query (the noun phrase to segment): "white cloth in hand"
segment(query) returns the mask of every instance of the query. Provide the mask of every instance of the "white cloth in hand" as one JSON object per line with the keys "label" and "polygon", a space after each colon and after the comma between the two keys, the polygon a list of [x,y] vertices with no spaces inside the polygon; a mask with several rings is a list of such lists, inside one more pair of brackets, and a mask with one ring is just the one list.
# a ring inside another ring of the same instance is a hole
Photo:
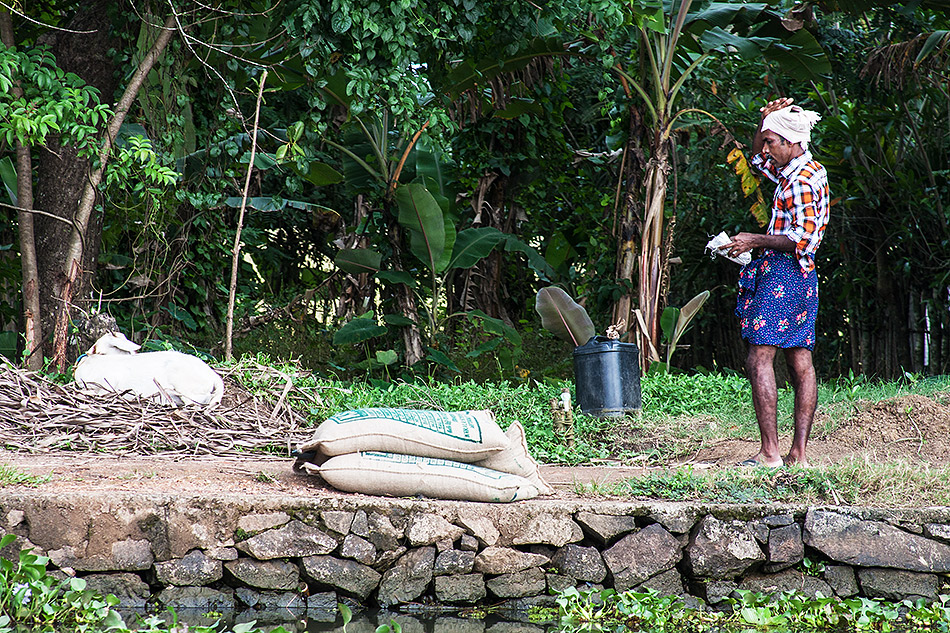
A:
{"label": "white cloth in hand", "polygon": [[731,240],[725,232],[722,232],[711,239],[710,239],[705,248],[714,260],[717,256],[724,257],[734,262],[745,266],[751,262],[752,257],[750,252],[744,252],[735,257],[720,249],[731,243]]}

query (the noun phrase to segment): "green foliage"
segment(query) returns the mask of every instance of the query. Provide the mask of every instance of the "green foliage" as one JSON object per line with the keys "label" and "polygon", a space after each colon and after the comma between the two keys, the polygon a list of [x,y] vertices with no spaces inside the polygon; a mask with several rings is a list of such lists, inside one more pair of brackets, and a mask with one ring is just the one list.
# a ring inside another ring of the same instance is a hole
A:
{"label": "green foliage", "polygon": [[[47,570],[49,558],[32,554],[31,550],[20,550],[16,562],[0,557],[0,633],[13,633],[24,630],[49,631],[111,631],[115,633],[172,633],[180,630],[173,610],[171,625],[156,615],[147,616],[133,628],[128,627],[116,607],[120,601],[113,595],[104,597],[86,588],[86,581],[77,577],[55,578]],[[264,633],[252,622],[234,625],[232,633]],[[227,633],[216,623],[210,626],[185,627],[196,633]],[[8,534],[0,538],[0,548],[7,548],[15,542],[17,536]],[[288,633],[281,627],[277,627],[269,633]]]}
{"label": "green foliage", "polygon": [[394,619],[390,619],[390,623],[380,625],[375,629],[375,633],[402,633],[402,629],[400,624]]}
{"label": "green foliage", "polygon": [[681,308],[670,306],[664,309],[660,319],[660,323],[667,347],[665,363],[654,363],[650,365],[651,372],[656,367],[665,372],[670,371],[672,355],[676,349],[678,343],[687,330],[690,323],[697,314],[709,297],[710,292],[706,290],[697,295]]}
{"label": "green foliage", "polygon": [[641,389],[644,411],[651,415],[661,416],[704,415],[723,415],[728,418],[740,403],[751,403],[751,393],[748,381],[744,376],[715,374],[696,374],[692,375],[680,374],[663,375],[659,374],[649,374],[641,379]]}
{"label": "green foliage", "polygon": [[588,633],[608,631],[658,631],[665,632],[714,630],[729,633],[744,631],[751,626],[758,630],[833,631],[847,629],[859,631],[886,631],[931,628],[943,631],[950,623],[949,596],[941,596],[935,601],[921,600],[892,603],[876,599],[827,597],[819,593],[813,597],[794,592],[764,594],[737,589],[737,597],[726,598],[732,612],[716,612],[688,607],[676,596],[661,596],[655,590],[619,592],[613,590],[585,591],[570,588],[557,596],[559,613],[558,630],[567,633]]}
{"label": "green foliage", "polygon": [[[37,46],[24,51],[0,45],[0,137],[11,147],[18,142],[25,146],[41,146],[46,144],[47,137],[53,134],[61,137],[61,141],[72,141],[82,151],[89,153],[96,147],[97,126],[112,114],[107,105],[99,103],[98,92],[84,83],[77,75],[65,72],[57,66],[54,58],[48,48]],[[24,94],[20,99],[13,99],[13,85],[18,83]]]}
{"label": "green foliage", "polygon": [[[99,626],[108,628],[122,625],[122,619],[113,608],[119,603],[115,597],[103,598],[85,589],[85,581],[79,578],[68,578],[58,581],[45,571],[49,558],[32,554],[30,550],[21,550],[15,562],[0,557],[0,630],[12,632],[14,623],[23,625],[73,627]],[[7,534],[0,539],[0,547],[7,547],[16,540],[15,535]]]}

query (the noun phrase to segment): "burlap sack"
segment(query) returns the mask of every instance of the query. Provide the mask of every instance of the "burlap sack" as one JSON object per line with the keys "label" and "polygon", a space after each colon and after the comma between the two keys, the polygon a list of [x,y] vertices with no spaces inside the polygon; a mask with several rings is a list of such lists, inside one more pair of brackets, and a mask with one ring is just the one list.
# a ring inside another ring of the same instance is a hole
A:
{"label": "burlap sack", "polygon": [[340,490],[375,495],[402,497],[421,495],[429,498],[486,502],[509,502],[533,498],[539,494],[534,483],[522,477],[456,461],[382,452],[361,452],[332,457],[320,466],[308,462],[302,465],[309,474],[319,474],[328,484]]}
{"label": "burlap sack", "polygon": [[[314,452],[322,456],[333,456],[366,451],[376,451],[448,459],[470,463],[483,459],[506,448],[510,442],[497,424],[493,413],[489,410],[448,412],[385,408],[368,408],[341,412],[330,417],[317,428],[312,439],[297,448],[300,453]],[[322,462],[319,457],[310,461]]]}
{"label": "burlap sack", "polygon": [[482,460],[476,461],[475,465],[524,477],[536,485],[541,495],[551,495],[556,491],[541,477],[538,463],[529,455],[524,428],[517,419],[509,427],[506,433],[510,443],[508,447]]}

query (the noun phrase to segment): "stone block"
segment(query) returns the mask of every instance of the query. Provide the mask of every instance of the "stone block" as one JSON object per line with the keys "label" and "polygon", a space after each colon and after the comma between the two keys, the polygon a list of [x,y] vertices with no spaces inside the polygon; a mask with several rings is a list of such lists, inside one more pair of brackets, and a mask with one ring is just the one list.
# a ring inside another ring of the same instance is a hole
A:
{"label": "stone block", "polygon": [[548,591],[548,592],[561,593],[570,588],[577,586],[577,582],[574,578],[564,575],[552,573],[546,573],[545,575]]}
{"label": "stone block", "polygon": [[297,612],[299,616],[308,608],[308,598],[295,591],[278,592],[274,591],[259,591],[245,587],[235,588],[235,596],[240,603],[261,612],[272,612],[282,610]]}
{"label": "stone block", "polygon": [[950,525],[935,523],[928,523],[923,526],[923,535],[945,542],[950,542]]}
{"label": "stone block", "polygon": [[950,545],[899,529],[883,522],[862,520],[839,512],[812,509],[806,514],[804,543],[820,551],[834,561],[861,567],[885,567],[920,572],[943,573],[950,572]]}
{"label": "stone block", "polygon": [[218,547],[229,547],[234,545],[234,534],[239,518],[247,514],[246,508],[222,499],[210,500],[207,496],[177,500],[171,503],[167,509],[167,520],[162,524],[156,525],[155,529],[161,528],[167,532],[168,553],[162,553],[156,548],[156,557],[163,559],[183,556],[193,549],[209,550]]}
{"label": "stone block", "polygon": [[792,525],[795,521],[794,516],[790,514],[780,514],[778,515],[770,515],[762,518],[760,523],[762,523],[771,529],[781,527]]}
{"label": "stone block", "polygon": [[200,586],[209,585],[221,579],[223,575],[222,562],[208,557],[201,550],[193,550],[180,559],[155,563],[154,567],[157,581],[163,586]]}
{"label": "stone block", "polygon": [[737,583],[729,580],[714,580],[700,580],[689,583],[690,592],[702,599],[707,605],[714,606],[721,602],[735,591],[737,587]]}
{"label": "stone block", "polygon": [[683,580],[680,573],[677,569],[673,568],[658,574],[648,579],[636,587],[637,592],[651,589],[664,596],[683,596],[685,592]]}
{"label": "stone block", "polygon": [[494,575],[514,573],[532,567],[539,567],[548,563],[550,559],[543,555],[524,552],[511,548],[503,547],[487,547],[475,556],[474,568],[477,572]]}
{"label": "stone block", "polygon": [[311,593],[307,598],[307,618],[314,621],[331,623],[335,622],[338,610],[338,598],[335,592],[325,592]]}
{"label": "stone block", "polygon": [[548,513],[532,517],[525,526],[512,536],[512,544],[516,545],[535,544],[547,544],[556,547],[561,547],[569,543],[575,543],[583,540],[583,530],[568,513]]}
{"label": "stone block", "polygon": [[259,560],[267,560],[288,557],[303,557],[327,554],[337,548],[337,541],[333,538],[320,530],[298,520],[294,520],[279,528],[268,530],[237,544],[237,549]]}
{"label": "stone block", "polygon": [[367,512],[361,509],[355,512],[349,531],[354,534],[365,537],[369,534],[369,521]]}
{"label": "stone block", "polygon": [[747,522],[735,520],[731,521],[721,521],[712,515],[706,515],[700,521],[686,549],[685,558],[688,570],[693,577],[715,579],[731,579],[739,576],[752,567],[765,560],[765,556]]}
{"label": "stone block", "polygon": [[439,553],[436,558],[434,566],[434,576],[455,575],[464,575],[472,572],[476,555],[475,552],[450,549]]}
{"label": "stone block", "polygon": [[638,530],[635,517],[622,515],[618,516],[600,514],[588,512],[579,512],[576,516],[577,521],[599,544],[604,545],[612,541],[616,537]]}
{"label": "stone block", "polygon": [[289,515],[283,512],[274,512],[272,513],[255,513],[242,516],[238,519],[237,528],[249,535],[257,534],[257,533],[282,526],[288,523],[292,519]]}
{"label": "stone block", "polygon": [[477,552],[479,547],[478,540],[473,536],[468,534],[464,534],[460,539],[458,549],[465,551]]}
{"label": "stone block", "polygon": [[373,569],[367,566],[351,560],[343,560],[328,556],[311,556],[302,560],[305,575],[318,584],[329,587],[333,587],[363,600],[379,585],[381,575]]}
{"label": "stone block", "polygon": [[407,552],[408,548],[401,546],[394,547],[395,548],[378,552],[375,562],[373,566],[378,569],[385,569]]}
{"label": "stone block", "polygon": [[378,512],[366,513],[357,512],[349,532],[364,538],[374,544],[377,550],[384,552],[394,550],[401,545],[401,541],[405,537],[404,530],[397,528],[389,517]]}
{"label": "stone block", "polygon": [[431,545],[443,540],[454,542],[466,531],[462,528],[450,523],[440,515],[427,513],[414,515],[410,521],[407,535],[410,545],[414,547]]}
{"label": "stone block", "polygon": [[574,544],[568,544],[558,550],[552,558],[551,562],[561,574],[566,575],[580,581],[599,583],[605,579],[607,574],[607,568],[599,551],[594,547],[586,547]]}
{"label": "stone block", "polygon": [[486,585],[491,594],[499,598],[517,598],[536,595],[544,593],[546,588],[546,580],[544,572],[539,568],[535,567],[514,573],[504,574],[487,580]]}
{"label": "stone block", "polygon": [[447,539],[441,539],[435,543],[436,548],[439,553],[450,550],[454,548],[454,541],[446,538]]}
{"label": "stone block", "polygon": [[858,594],[859,590],[855,573],[852,567],[844,565],[826,565],[823,575],[824,580],[827,582],[837,596],[842,597],[850,597]]}
{"label": "stone block", "polygon": [[151,568],[154,560],[149,541],[128,539],[112,543],[111,555],[85,555],[84,549],[78,550],[70,545],[47,553],[51,561],[58,567],[68,567],[78,571],[90,571],[94,572],[111,571],[143,571]]}
{"label": "stone block", "polygon": [[770,528],[761,521],[756,521],[749,524],[756,539],[760,544],[765,545],[768,543]]}
{"label": "stone block", "polygon": [[84,577],[86,588],[104,596],[112,594],[119,599],[119,606],[123,608],[140,609],[144,608],[152,594],[148,584],[143,581],[137,574],[127,573],[119,573],[117,574],[91,574]]}
{"label": "stone block", "polygon": [[205,587],[167,587],[158,594],[157,599],[160,604],[167,607],[172,607],[178,610],[187,610],[227,612],[233,612],[236,607],[236,601],[232,591],[221,591]]}
{"label": "stone block", "polygon": [[458,520],[460,524],[470,531],[473,536],[486,547],[491,547],[497,544],[500,537],[500,533],[493,521],[489,518],[478,513],[469,511],[461,511],[458,516]]}
{"label": "stone block", "polygon": [[937,591],[939,584],[939,577],[934,574],[892,569],[874,568],[858,569],[857,573],[858,581],[863,593],[866,597],[881,598],[890,601],[898,602],[906,599],[915,600],[919,598],[930,600],[936,599]]}
{"label": "stone block", "polygon": [[804,547],[801,529],[798,524],[793,523],[786,526],[776,528],[769,531],[767,544],[768,562],[763,571],[771,573],[794,566],[804,559]]}
{"label": "stone block", "polygon": [[699,518],[703,515],[704,511],[699,505],[668,502],[652,502],[649,507],[647,517],[659,524],[672,534],[685,534],[690,532]]}
{"label": "stone block", "polygon": [[399,560],[383,574],[377,595],[379,603],[384,606],[400,604],[414,600],[423,594],[432,580],[435,560],[435,548],[430,546],[408,550]]}
{"label": "stone block", "polygon": [[210,558],[223,561],[235,560],[238,558],[239,554],[235,547],[215,547],[205,551],[205,554]]}
{"label": "stone block", "polygon": [[341,535],[345,535],[349,533],[355,517],[356,512],[348,511],[328,511],[320,512],[320,517],[327,529]]}
{"label": "stone block", "polygon": [[246,558],[240,558],[234,561],[227,562],[224,566],[236,579],[246,585],[260,589],[281,590],[297,589],[300,579],[299,567],[289,561],[275,560],[262,561]]}
{"label": "stone block", "polygon": [[658,524],[653,524],[637,532],[625,536],[602,555],[614,579],[614,588],[620,591],[631,589],[649,578],[674,567],[682,559],[682,547],[680,541]]}
{"label": "stone block", "polygon": [[482,574],[462,574],[464,575],[439,576],[435,577],[435,594],[438,601],[451,604],[458,603],[475,603],[486,597],[487,593],[485,582]]}
{"label": "stone block", "polygon": [[371,565],[375,561],[376,555],[376,548],[373,544],[359,536],[352,534],[348,534],[344,539],[340,551],[340,556],[344,558],[350,558],[366,565]]}

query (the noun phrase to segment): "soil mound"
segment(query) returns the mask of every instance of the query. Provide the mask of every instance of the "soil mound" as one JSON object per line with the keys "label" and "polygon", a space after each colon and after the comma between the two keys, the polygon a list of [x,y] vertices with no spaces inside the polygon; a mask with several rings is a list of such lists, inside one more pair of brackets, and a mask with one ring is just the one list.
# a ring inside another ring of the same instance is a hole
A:
{"label": "soil mound", "polygon": [[[814,465],[829,465],[851,461],[874,463],[898,462],[923,463],[937,468],[950,465],[950,394],[940,393],[931,397],[912,394],[872,403],[859,401],[853,404],[842,420],[834,420],[826,413],[818,415],[808,450],[809,461]],[[755,454],[759,446],[757,436],[747,439],[723,439],[699,450],[689,461],[725,466],[734,464]],[[787,448],[790,438],[782,435],[783,448]]]}

